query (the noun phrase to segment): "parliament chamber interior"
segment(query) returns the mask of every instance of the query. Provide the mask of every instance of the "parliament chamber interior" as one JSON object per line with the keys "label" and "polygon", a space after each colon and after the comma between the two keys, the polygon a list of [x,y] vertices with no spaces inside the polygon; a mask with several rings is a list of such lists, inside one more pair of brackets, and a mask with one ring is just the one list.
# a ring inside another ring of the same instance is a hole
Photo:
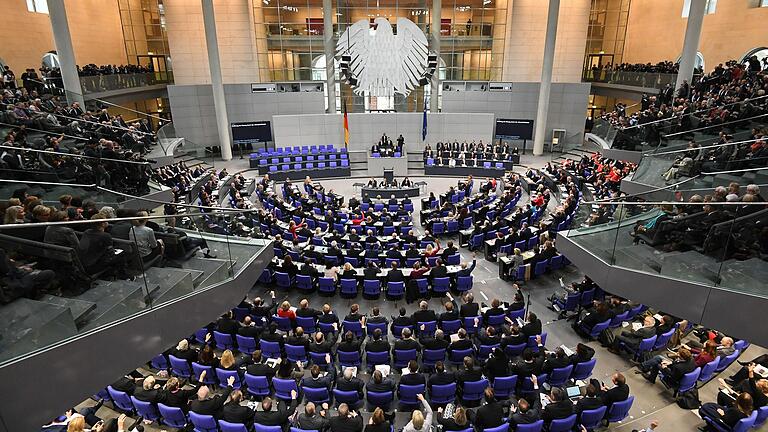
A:
{"label": "parliament chamber interior", "polygon": [[8,389],[0,399],[0,432],[593,432],[768,431],[768,329],[760,317],[768,308],[768,141],[768,0],[1,0],[0,19],[6,31],[0,53],[0,378]]}

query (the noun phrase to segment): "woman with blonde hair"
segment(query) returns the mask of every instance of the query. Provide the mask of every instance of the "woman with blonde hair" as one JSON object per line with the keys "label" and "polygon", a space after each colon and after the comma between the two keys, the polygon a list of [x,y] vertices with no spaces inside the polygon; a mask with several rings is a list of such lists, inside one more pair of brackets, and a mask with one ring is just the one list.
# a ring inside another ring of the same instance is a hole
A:
{"label": "woman with blonde hair", "polygon": [[15,224],[24,223],[24,219],[25,213],[24,207],[18,205],[14,205],[7,208],[5,212],[3,224]]}
{"label": "woman with blonde hair", "polygon": [[220,368],[227,370],[236,370],[236,364],[234,356],[231,350],[227,349],[222,353],[220,361]]}
{"label": "woman with blonde hair", "polygon": [[422,394],[418,394],[417,397],[421,403],[424,411],[424,413],[420,410],[414,410],[412,414],[412,420],[404,427],[403,432],[428,432],[431,426],[433,413],[431,407]]}
{"label": "woman with blonde hair", "polygon": [[66,432],[85,432],[85,418],[80,415],[74,415],[70,420],[67,426]]}

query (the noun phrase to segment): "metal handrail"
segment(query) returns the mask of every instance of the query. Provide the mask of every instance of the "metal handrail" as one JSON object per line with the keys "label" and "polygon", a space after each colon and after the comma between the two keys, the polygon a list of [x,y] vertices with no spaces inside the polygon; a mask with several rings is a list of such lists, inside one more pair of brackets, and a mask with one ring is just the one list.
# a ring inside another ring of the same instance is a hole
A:
{"label": "metal handrail", "polygon": [[[91,159],[101,161],[106,161],[120,163],[125,163],[141,165],[150,165],[150,162],[146,161],[134,161],[105,158],[81,155],[77,155],[66,153],[57,152],[45,150],[41,150],[28,148],[16,147],[0,145],[0,149],[8,149],[16,151],[28,152],[32,152],[56,155],[62,157],[70,157],[86,159]],[[8,181],[7,179],[2,181]]]}
{"label": "metal handrail", "polygon": [[707,146],[703,146],[694,148],[688,148],[675,150],[671,150],[666,152],[656,153],[644,153],[643,156],[658,156],[670,154],[682,153],[690,151],[702,150],[705,149],[722,147],[734,145],[742,144],[764,140],[766,138],[758,138],[760,139],[755,139],[732,142],[727,143],[715,144]]}
{"label": "metal handrail", "polygon": [[729,122],[723,123],[713,126],[709,126],[701,127],[697,128],[666,135],[664,136],[667,138],[674,136],[688,133],[701,130],[709,129],[713,127],[719,127],[731,124],[732,123],[738,123],[766,116],[768,116],[768,113],[759,115],[743,119],[733,120]]}
{"label": "metal handrail", "polygon": [[[670,117],[656,120],[646,123],[629,126],[622,128],[622,130],[631,129],[644,126],[669,120],[675,117]],[[768,95],[765,95],[747,99],[737,102],[732,102],[732,103],[720,106],[721,107],[726,107],[732,105],[753,101],[758,99],[762,99],[768,97]],[[680,118],[687,116],[711,110],[713,108],[708,108],[684,114]]]}

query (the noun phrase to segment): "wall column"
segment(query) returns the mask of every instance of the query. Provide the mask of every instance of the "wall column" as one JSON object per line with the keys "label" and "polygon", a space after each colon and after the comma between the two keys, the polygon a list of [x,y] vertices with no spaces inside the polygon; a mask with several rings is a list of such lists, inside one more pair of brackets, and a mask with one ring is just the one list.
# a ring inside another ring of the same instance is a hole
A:
{"label": "wall column", "polygon": [[703,20],[705,13],[707,0],[691,0],[684,41],[683,50],[679,66],[679,70],[676,81],[675,90],[679,89],[683,82],[686,81],[690,84],[692,79],[694,67],[695,67]]}
{"label": "wall column", "polygon": [[223,85],[219,53],[217,38],[213,0],[201,0],[205,34],[208,55],[208,59],[217,125],[221,151],[221,156],[223,160],[232,160],[232,146],[229,131],[229,126],[226,102]]}
{"label": "wall column", "polygon": [[76,63],[72,41],[68,23],[66,9],[64,4],[64,0],[47,0],[52,31],[59,61],[62,79],[68,103],[78,102],[83,109],[85,109],[84,99],[82,95],[82,89],[76,67]]}
{"label": "wall column", "polygon": [[537,114],[535,122],[535,130],[533,150],[533,155],[542,155],[544,151],[545,136],[547,131],[547,123],[553,68],[560,0],[549,0],[548,15],[544,51]]}
{"label": "wall column", "polygon": [[437,113],[438,111],[438,97],[440,86],[439,76],[440,58],[441,23],[442,0],[432,0],[431,21],[431,41],[432,45],[431,50],[437,57],[437,66],[431,81],[430,112]]}
{"label": "wall column", "polygon": [[335,69],[335,46],[333,24],[333,17],[334,17],[332,0],[323,0],[324,45],[324,49],[326,61],[326,81],[328,105],[326,113],[336,113]]}

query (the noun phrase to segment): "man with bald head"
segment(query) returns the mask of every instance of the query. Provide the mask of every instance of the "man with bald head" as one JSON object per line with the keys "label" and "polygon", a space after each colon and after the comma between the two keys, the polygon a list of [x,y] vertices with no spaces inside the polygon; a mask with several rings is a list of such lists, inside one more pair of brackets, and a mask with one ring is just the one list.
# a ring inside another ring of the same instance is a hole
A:
{"label": "man with bald head", "polygon": [[419,310],[418,310],[412,314],[412,318],[416,323],[425,322],[437,322],[437,317],[434,311],[430,309],[428,303],[423,300],[419,304]]}
{"label": "man with bald head", "polygon": [[363,419],[359,414],[349,408],[349,406],[345,403],[341,403],[338,409],[338,415],[330,420],[330,427],[332,432],[363,432]]}
{"label": "man with bald head", "polygon": [[309,301],[305,298],[300,301],[298,310],[296,312],[296,316],[301,317],[310,317],[316,319],[323,313],[315,309],[309,307]]}
{"label": "man with bald head", "polygon": [[289,417],[293,415],[296,409],[298,403],[297,398],[297,392],[294,390],[291,391],[291,402],[290,406],[286,406],[285,402],[278,400],[277,409],[273,411],[273,400],[269,397],[265,397],[261,403],[262,411],[256,411],[254,414],[254,422],[266,426],[282,426],[287,425]]}
{"label": "man with bald head", "polygon": [[326,411],[328,407],[327,403],[323,404],[318,414],[316,406],[313,402],[308,402],[305,406],[304,413],[299,414],[295,422],[295,426],[304,430],[309,430],[324,431],[329,427],[330,423],[326,416]]}
{"label": "man with bald head", "polygon": [[201,386],[197,392],[197,399],[190,402],[189,410],[202,415],[209,415],[213,416],[217,419],[221,419],[221,411],[226,401],[233,389],[235,378],[232,376],[227,379],[227,386],[221,394],[212,395],[208,386]]}

